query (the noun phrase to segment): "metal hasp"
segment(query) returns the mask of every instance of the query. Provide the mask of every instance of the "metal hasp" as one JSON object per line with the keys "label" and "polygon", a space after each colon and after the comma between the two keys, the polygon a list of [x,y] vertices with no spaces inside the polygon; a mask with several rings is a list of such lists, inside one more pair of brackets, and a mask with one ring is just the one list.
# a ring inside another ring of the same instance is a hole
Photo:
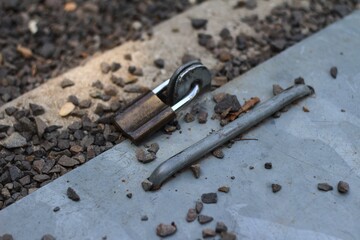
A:
{"label": "metal hasp", "polygon": [[230,123],[220,130],[206,137],[160,164],[153,172],[149,178],[147,184],[143,184],[144,191],[151,190],[156,190],[160,188],[162,183],[177,172],[189,166],[211,151],[248,130],[259,123],[298,99],[311,95],[314,91],[312,87],[306,85],[298,84],[289,88],[256,107],[252,110]]}
{"label": "metal hasp", "polygon": [[115,124],[125,136],[135,143],[138,143],[155,132],[176,117],[175,111],[177,110],[189,102],[202,91],[210,87],[211,81],[211,74],[207,68],[199,61],[191,61],[177,69],[170,79],[167,80],[151,91],[149,91],[134,101],[123,111],[115,117]]}

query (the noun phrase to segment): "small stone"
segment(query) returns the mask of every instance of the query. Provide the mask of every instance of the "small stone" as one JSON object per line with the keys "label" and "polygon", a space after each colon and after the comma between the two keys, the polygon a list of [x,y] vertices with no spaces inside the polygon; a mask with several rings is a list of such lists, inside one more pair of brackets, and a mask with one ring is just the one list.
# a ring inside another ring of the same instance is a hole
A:
{"label": "small stone", "polygon": [[[235,176],[232,176],[230,177],[232,181],[233,180],[235,179]],[[252,167],[252,169],[253,169],[253,168]]]}
{"label": "small stone", "polygon": [[205,215],[200,214],[199,216],[198,214],[198,222],[201,224],[205,224],[211,222],[213,219],[213,217]]}
{"label": "small stone", "polygon": [[349,190],[349,185],[348,183],[343,181],[339,181],[337,187],[339,193],[341,193],[346,194]]}
{"label": "small stone", "polygon": [[42,57],[47,58],[51,58],[53,55],[56,49],[55,45],[49,42],[47,42],[41,46],[38,50],[38,52]]}
{"label": "small stone", "polygon": [[284,39],[275,39],[277,40],[270,41],[270,44],[274,51],[279,52],[285,49],[286,45],[287,45],[287,41]]}
{"label": "small stone", "polygon": [[165,64],[165,61],[163,59],[159,58],[155,60],[154,61],[154,65],[158,68],[160,69],[164,68]]}
{"label": "small stone", "polygon": [[205,193],[203,194],[202,194],[201,198],[202,202],[208,204],[217,203],[217,193]]}
{"label": "small stone", "polygon": [[39,105],[30,103],[29,106],[31,111],[34,116],[36,116],[41,115],[45,113],[45,111],[43,107]]}
{"label": "small stone", "polygon": [[303,106],[302,110],[303,108],[303,112],[310,112],[310,110],[305,106]]}
{"label": "small stone", "polygon": [[0,141],[0,145],[8,149],[23,147],[27,146],[28,143],[26,139],[21,135],[18,132],[14,132],[8,137]]}
{"label": "small stone", "polygon": [[127,198],[131,199],[132,197],[132,193],[128,193],[126,194]]}
{"label": "small stone", "polygon": [[197,214],[195,209],[191,208],[188,210],[188,212],[186,217],[186,221],[188,222],[192,222],[197,218]]}
{"label": "small stone", "polygon": [[15,107],[7,107],[5,110],[5,111],[8,116],[12,116],[14,113],[18,111],[19,110]]}
{"label": "small stone", "polygon": [[198,114],[198,122],[201,124],[205,124],[207,121],[208,113],[205,111],[200,111]]}
{"label": "small stone", "polygon": [[100,65],[101,72],[104,74],[106,74],[110,72],[111,68],[111,67],[108,63],[104,62],[103,61]]}
{"label": "small stone", "polygon": [[136,157],[139,162],[143,163],[147,163],[152,162],[155,158],[156,160],[156,156],[153,152],[145,153],[145,151],[143,149],[139,148],[137,148],[136,151]]}
{"label": "small stone", "polygon": [[0,239],[3,240],[14,240],[13,236],[10,234],[5,234],[1,237],[0,235]]}
{"label": "small stone", "polygon": [[266,162],[264,165],[265,169],[272,169],[272,163],[270,162]]}
{"label": "small stone", "polygon": [[196,201],[195,206],[196,213],[199,214],[203,208],[204,206],[204,204],[202,202],[198,201]]}
{"label": "small stone", "polygon": [[216,227],[216,231],[215,229],[216,233],[218,233],[227,232],[228,228],[227,227],[223,222],[217,222]]}
{"label": "small stone", "polygon": [[104,87],[103,83],[99,80],[96,80],[96,81],[92,83],[92,87],[96,88],[100,90],[102,90]]}
{"label": "small stone", "polygon": [[91,99],[86,99],[84,100],[83,100],[79,102],[79,106],[81,109],[88,108],[90,107],[92,103]]}
{"label": "small stone", "polygon": [[215,105],[214,109],[215,113],[221,114],[222,113],[230,108],[230,111],[235,112],[239,111],[241,107],[241,106],[236,96],[234,95],[226,94],[222,100]]}
{"label": "small stone", "polygon": [[106,88],[105,86],[104,92],[106,95],[111,96],[116,96],[118,93],[117,89],[112,86],[107,86]]}
{"label": "small stone", "polygon": [[157,143],[151,143],[149,148],[147,150],[148,152],[156,154],[158,152],[159,148],[159,144]]}
{"label": "small stone", "polygon": [[142,185],[142,189],[143,187],[144,191],[148,191],[152,189],[153,185],[154,184],[147,179],[146,179],[141,183]]}
{"label": "small stone", "polygon": [[58,212],[60,210],[60,206],[59,208],[58,206],[53,209],[54,212]]}
{"label": "small stone", "polygon": [[215,103],[219,103],[221,101],[225,98],[227,94],[222,92],[217,94],[216,93],[213,97],[213,101],[214,99]]}
{"label": "small stone", "polygon": [[114,72],[118,71],[121,67],[121,64],[117,62],[112,62],[111,67],[111,71]]}
{"label": "small stone", "polygon": [[156,229],[156,232],[158,236],[162,237],[166,237],[172,235],[176,232],[177,228],[174,222],[170,225],[164,224],[159,224]]}
{"label": "small stone", "polygon": [[221,240],[235,240],[237,239],[235,234],[233,233],[226,232],[222,232],[221,235]]}
{"label": "small stone", "polygon": [[277,184],[273,184],[271,185],[273,193],[279,192],[281,189],[282,188],[281,185]]}
{"label": "small stone", "polygon": [[325,191],[325,192],[333,190],[333,187],[327,183],[319,183],[317,187],[319,189],[317,190]]}
{"label": "small stone", "polygon": [[215,87],[220,87],[224,85],[228,82],[228,78],[225,76],[215,76],[212,80],[211,85]]}
{"label": "small stone", "polygon": [[130,54],[125,54],[124,57],[125,60],[131,61],[132,59],[132,55]]}
{"label": "small stone", "polygon": [[120,87],[124,87],[125,85],[124,79],[120,77],[118,77],[114,75],[112,75],[110,79],[111,81],[111,82]]}
{"label": "small stone", "polygon": [[63,79],[61,83],[60,84],[60,85],[63,89],[69,87],[74,86],[75,84],[74,82],[67,78],[66,78],[64,79]]}
{"label": "small stone", "polygon": [[198,30],[199,29],[204,28],[202,29],[206,29],[206,24],[207,26],[208,20],[206,19],[194,18],[192,19],[191,20],[191,24],[193,28]]}
{"label": "small stone", "polygon": [[227,62],[231,60],[232,58],[232,56],[230,52],[226,50],[224,50],[220,52],[218,56],[218,59],[222,62]]}
{"label": "small stone", "polygon": [[193,164],[195,165],[191,165],[190,168],[193,173],[193,174],[195,178],[199,178],[200,176],[200,170],[201,172],[200,168],[200,164]]}
{"label": "small stone", "polygon": [[171,125],[167,124],[168,125],[165,125],[164,129],[166,133],[171,133],[177,130],[176,126]]}
{"label": "small stone", "polygon": [[222,186],[218,188],[218,191],[221,192],[228,193],[230,189],[230,187],[226,186]]}
{"label": "small stone", "polygon": [[275,84],[273,86],[273,95],[275,96],[279,94],[285,90],[280,86],[281,85]]}
{"label": "small stone", "polygon": [[74,95],[70,95],[69,97],[68,95],[67,101],[72,103],[76,106],[80,105],[79,104],[79,99]]}
{"label": "small stone", "polygon": [[141,221],[148,221],[148,216],[147,215],[143,215],[141,218]]}
{"label": "small stone", "polygon": [[188,54],[184,54],[182,58],[182,64],[184,64],[190,62],[190,61],[199,60],[199,58],[194,56],[195,55]]}
{"label": "small stone", "polygon": [[195,116],[191,113],[186,113],[184,117],[184,121],[187,123],[193,122],[195,120]]}
{"label": "small stone", "polygon": [[299,77],[294,80],[294,84],[299,84],[304,85],[305,84],[305,80],[301,77]]}
{"label": "small stone", "polygon": [[58,160],[58,164],[62,165],[60,166],[69,167],[73,167],[79,164],[80,163],[76,160],[65,155],[64,155]]}
{"label": "small stone", "polygon": [[202,232],[202,237],[205,238],[214,237],[216,236],[216,232],[212,229],[211,229],[205,228],[207,229],[203,229]]}
{"label": "small stone", "polygon": [[59,115],[62,117],[68,116],[75,108],[75,105],[74,104],[70,102],[66,102],[61,108],[59,112]]}
{"label": "small stone", "polygon": [[41,239],[42,240],[55,240],[57,239],[50,234],[48,234],[44,235]]}
{"label": "small stone", "polygon": [[7,132],[7,131],[10,127],[11,126],[0,124],[0,132]]}
{"label": "small stone", "polygon": [[224,158],[224,154],[221,148],[216,148],[216,149],[212,151],[213,156],[215,156],[217,158],[222,159]]}
{"label": "small stone", "polygon": [[15,181],[23,176],[23,172],[17,167],[13,165],[14,166],[10,166],[9,169],[10,179],[13,181]]}
{"label": "small stone", "polygon": [[68,187],[67,192],[67,194],[68,198],[76,202],[79,201],[80,201],[80,197],[76,192],[75,190],[70,187]]}
{"label": "small stone", "polygon": [[41,183],[42,182],[49,180],[51,178],[47,175],[43,174],[37,174],[39,175],[35,175],[33,178],[33,180],[34,180]]}
{"label": "small stone", "polygon": [[255,0],[247,0],[245,6],[247,9],[252,10],[256,8],[257,6],[257,1]]}
{"label": "small stone", "polygon": [[31,179],[29,175],[27,175],[23,177],[18,180],[21,185],[24,186],[30,183]]}
{"label": "small stone", "polygon": [[338,72],[337,67],[332,67],[330,70],[330,74],[335,80],[337,77]]}

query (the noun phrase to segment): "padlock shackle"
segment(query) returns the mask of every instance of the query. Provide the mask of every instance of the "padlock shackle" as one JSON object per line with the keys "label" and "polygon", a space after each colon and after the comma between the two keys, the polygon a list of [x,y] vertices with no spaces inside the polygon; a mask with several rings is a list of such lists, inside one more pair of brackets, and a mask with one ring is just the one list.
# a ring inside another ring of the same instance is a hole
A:
{"label": "padlock shackle", "polygon": [[169,85],[170,79],[168,79],[162,83],[152,90],[152,92],[156,95],[159,93],[165,88]]}
{"label": "padlock shackle", "polygon": [[200,87],[199,84],[196,84],[193,88],[188,95],[187,95],[182,99],[174,105],[171,107],[173,111],[176,111],[187,103],[188,103],[198,95],[200,91]]}

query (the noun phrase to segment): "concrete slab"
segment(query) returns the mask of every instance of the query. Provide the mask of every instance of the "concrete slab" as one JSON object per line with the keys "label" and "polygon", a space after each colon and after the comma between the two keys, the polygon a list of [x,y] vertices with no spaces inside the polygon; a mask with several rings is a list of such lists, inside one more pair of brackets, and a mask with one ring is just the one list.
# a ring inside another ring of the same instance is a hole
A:
{"label": "concrete slab", "polygon": [[[134,146],[126,141],[17,202],[0,212],[0,234],[11,233],[15,239],[39,239],[48,232],[60,239],[100,239],[105,236],[109,239],[151,239],[156,237],[155,230],[157,224],[175,222],[178,227],[177,233],[168,239],[193,239],[201,237],[201,228],[215,228],[216,221],[222,221],[242,239],[358,239],[360,232],[357,222],[360,215],[360,165],[359,161],[360,105],[360,50],[358,46],[360,35],[360,12],[358,11],[314,35],[217,90],[236,94],[239,99],[258,96],[263,100],[272,97],[271,85],[276,83],[285,87],[291,85],[294,78],[301,76],[316,89],[316,95],[298,103],[278,119],[269,119],[245,135],[248,139],[257,137],[258,141],[241,141],[224,150],[225,158],[220,160],[208,155],[201,162],[202,176],[195,180],[189,170],[184,172],[165,184],[158,192],[144,192],[140,184],[158,164],[174,154],[204,137],[213,129],[220,129],[219,122],[210,120],[204,125],[181,122],[182,134],[176,133],[170,136],[157,135],[151,141],[161,144],[157,160],[147,165],[140,164],[135,159]],[[205,205],[202,213],[214,217],[215,221],[202,226],[197,222],[189,223],[185,221],[187,210],[193,206],[203,193],[214,192],[223,184],[231,187],[229,194],[218,193],[218,204]],[[350,185],[350,192],[346,195],[339,194],[336,189],[330,192],[321,192],[316,189],[318,182],[327,182],[336,187],[338,180],[346,180]],[[66,190],[70,185],[81,195],[81,202],[73,202],[66,197]],[[198,101],[206,105],[207,109],[212,111],[211,93],[201,97]],[[330,78],[329,69],[337,65],[339,72],[337,79]],[[282,184],[282,190],[274,195],[271,190],[271,183]],[[264,162],[273,162],[273,170],[263,169]],[[148,215],[149,221],[141,221],[141,215]],[[128,192],[133,192],[132,200],[125,197]],[[304,105],[309,109],[308,114],[302,111]],[[52,211],[55,206],[61,207],[59,212]],[[255,166],[252,171],[248,166]]]}
{"label": "concrete slab", "polygon": [[[125,79],[129,78],[127,70],[130,65],[143,67],[144,77],[139,77],[138,84],[152,88],[171,76],[174,71],[181,65],[181,57],[186,53],[190,53],[202,59],[203,63],[210,68],[214,67],[216,62],[211,53],[198,45],[197,40],[197,33],[204,32],[217,36],[224,26],[234,29],[234,33],[239,32],[250,34],[254,31],[246,24],[241,22],[241,18],[254,14],[257,14],[261,18],[265,17],[275,5],[285,2],[298,2],[298,0],[287,0],[259,1],[256,9],[250,11],[244,8],[240,9],[232,9],[237,1],[233,0],[219,1],[214,0],[207,1],[155,27],[152,39],[144,36],[145,40],[141,42],[128,42],[103,54],[91,58],[85,62],[83,66],[79,66],[68,72],[47,82],[39,87],[4,105],[0,109],[0,113],[9,106],[24,107],[28,107],[28,103],[37,103],[45,107],[46,112],[42,117],[45,123],[66,126],[72,123],[76,119],[72,117],[61,118],[57,113],[66,101],[68,96],[74,94],[81,100],[89,98],[89,93],[92,89],[91,84],[97,80],[101,80],[105,85],[111,85],[117,87],[110,82],[110,74],[102,74],[100,70],[100,63],[105,62],[112,63],[113,61],[120,62],[122,67],[115,75]],[[206,30],[194,30],[191,26],[190,19],[195,17],[210,19]],[[64,78],[68,78],[76,82],[75,86],[64,89],[60,88],[60,83]],[[161,71],[154,66],[153,62],[158,56],[165,60],[165,70]],[[124,99],[136,98],[136,94],[129,94],[124,92],[119,87],[119,98]],[[97,102],[105,103],[100,101],[94,101],[94,103],[89,111],[89,115],[94,121],[98,116],[93,114]],[[131,62],[124,59],[124,55],[131,52],[133,60]],[[0,121],[0,123],[7,124],[11,124],[11,117]],[[178,33],[174,33],[173,29],[177,29]]]}

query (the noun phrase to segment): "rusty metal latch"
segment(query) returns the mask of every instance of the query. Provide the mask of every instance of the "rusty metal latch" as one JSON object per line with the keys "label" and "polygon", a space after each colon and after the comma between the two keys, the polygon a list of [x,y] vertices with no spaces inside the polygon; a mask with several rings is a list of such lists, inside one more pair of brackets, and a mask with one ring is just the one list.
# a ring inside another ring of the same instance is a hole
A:
{"label": "rusty metal latch", "polygon": [[134,143],[138,143],[142,140],[158,130],[166,124],[176,117],[176,111],[196,97],[199,93],[208,88],[210,88],[211,80],[211,73],[200,61],[192,61],[178,68],[170,78],[151,91],[149,91],[137,99],[119,114],[115,118],[115,122],[117,126],[124,135],[131,139]]}

